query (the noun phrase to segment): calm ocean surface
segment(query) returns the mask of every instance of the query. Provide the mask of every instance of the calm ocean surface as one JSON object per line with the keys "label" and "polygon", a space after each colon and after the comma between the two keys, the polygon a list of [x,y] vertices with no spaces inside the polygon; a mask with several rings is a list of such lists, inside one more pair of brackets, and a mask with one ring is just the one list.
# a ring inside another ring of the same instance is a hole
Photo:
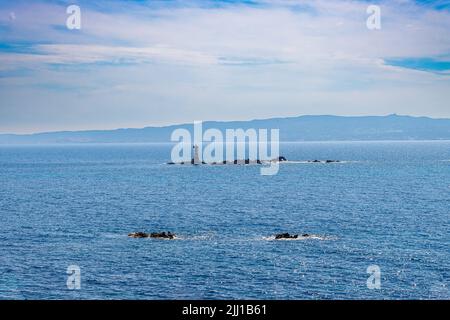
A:
{"label": "calm ocean surface", "polygon": [[[348,162],[328,164],[285,163],[276,176],[260,176],[259,166],[171,166],[163,163],[170,161],[170,145],[147,144],[135,145],[0,146],[0,299],[334,299],[450,299],[450,142],[335,142],[281,144],[281,154],[292,160],[339,159]],[[126,234],[135,231],[171,231],[180,236],[179,240],[131,239]],[[68,290],[66,269],[70,264],[81,267],[81,290]],[[317,238],[295,241],[274,241],[267,237],[280,232],[315,234]],[[377,264],[381,270],[381,290],[367,289],[367,268]]]}

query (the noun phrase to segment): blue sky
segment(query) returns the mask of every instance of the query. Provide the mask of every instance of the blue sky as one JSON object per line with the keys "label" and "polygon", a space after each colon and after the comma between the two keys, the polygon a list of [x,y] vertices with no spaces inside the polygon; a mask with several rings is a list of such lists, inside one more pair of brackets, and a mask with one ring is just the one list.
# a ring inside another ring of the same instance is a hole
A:
{"label": "blue sky", "polygon": [[[32,132],[62,130],[99,129],[161,125],[199,120],[235,120],[309,114],[372,115],[393,113],[450,118],[450,1],[347,1],[343,0],[165,1],[0,1],[0,132]],[[81,8],[82,30],[68,30],[65,25],[67,17],[66,6],[77,3]],[[374,3],[381,7],[381,30],[367,30],[367,6]]]}

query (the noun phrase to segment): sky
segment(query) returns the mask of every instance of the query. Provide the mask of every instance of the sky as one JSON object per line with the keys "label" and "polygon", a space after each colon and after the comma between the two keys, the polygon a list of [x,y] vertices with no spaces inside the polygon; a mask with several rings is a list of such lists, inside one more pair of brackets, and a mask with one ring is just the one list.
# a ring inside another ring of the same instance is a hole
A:
{"label": "sky", "polygon": [[[262,0],[126,1],[110,0],[88,1],[0,0],[0,133],[25,133],[66,130],[106,129],[153,126],[192,122],[196,120],[240,120],[320,114],[347,115],[383,115],[392,113],[450,119],[450,1],[422,1],[400,0],[381,1],[311,0]],[[81,10],[81,29],[67,29],[67,6],[77,4]],[[366,24],[369,5],[376,5],[380,7],[381,29],[370,30]]]}

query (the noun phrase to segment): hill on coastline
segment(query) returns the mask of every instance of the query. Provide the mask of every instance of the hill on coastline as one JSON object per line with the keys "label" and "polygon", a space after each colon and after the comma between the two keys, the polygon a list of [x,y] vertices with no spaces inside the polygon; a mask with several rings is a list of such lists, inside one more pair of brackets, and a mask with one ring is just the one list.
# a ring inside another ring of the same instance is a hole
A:
{"label": "hill on coastline", "polygon": [[[203,122],[203,129],[216,128],[223,132],[227,129],[234,129],[241,128],[245,130],[250,128],[259,129],[280,129],[280,141],[363,141],[386,140],[450,140],[450,119],[436,119],[425,117],[419,117],[392,115],[384,116],[364,116],[354,117],[325,115],[321,116],[308,115],[304,116],[281,118],[276,118],[246,121],[231,121],[227,122],[215,121],[209,121]],[[58,143],[134,143],[157,142],[169,142],[172,131],[178,128],[186,128],[192,132],[193,124],[181,124],[162,127],[148,127],[137,129],[131,128],[127,129],[105,130],[71,131],[50,132],[31,134],[0,134],[0,144],[35,144]]]}

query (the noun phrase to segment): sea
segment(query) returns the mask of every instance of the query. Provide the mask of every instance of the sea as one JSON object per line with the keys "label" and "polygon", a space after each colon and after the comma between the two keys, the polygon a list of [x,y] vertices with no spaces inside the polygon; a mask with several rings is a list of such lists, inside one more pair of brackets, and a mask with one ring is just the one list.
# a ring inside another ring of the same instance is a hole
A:
{"label": "sea", "polygon": [[[169,165],[172,144],[91,144],[0,146],[0,299],[320,299],[450,299],[450,141],[375,141],[371,142],[315,142],[281,143],[279,152],[289,160],[280,164],[278,175],[266,176],[260,174],[260,165]],[[152,232],[169,231],[177,234],[174,240],[127,237],[130,232]],[[294,240],[275,240],[273,235],[284,232],[301,235]],[[337,163],[311,163],[315,160],[341,160]]]}

